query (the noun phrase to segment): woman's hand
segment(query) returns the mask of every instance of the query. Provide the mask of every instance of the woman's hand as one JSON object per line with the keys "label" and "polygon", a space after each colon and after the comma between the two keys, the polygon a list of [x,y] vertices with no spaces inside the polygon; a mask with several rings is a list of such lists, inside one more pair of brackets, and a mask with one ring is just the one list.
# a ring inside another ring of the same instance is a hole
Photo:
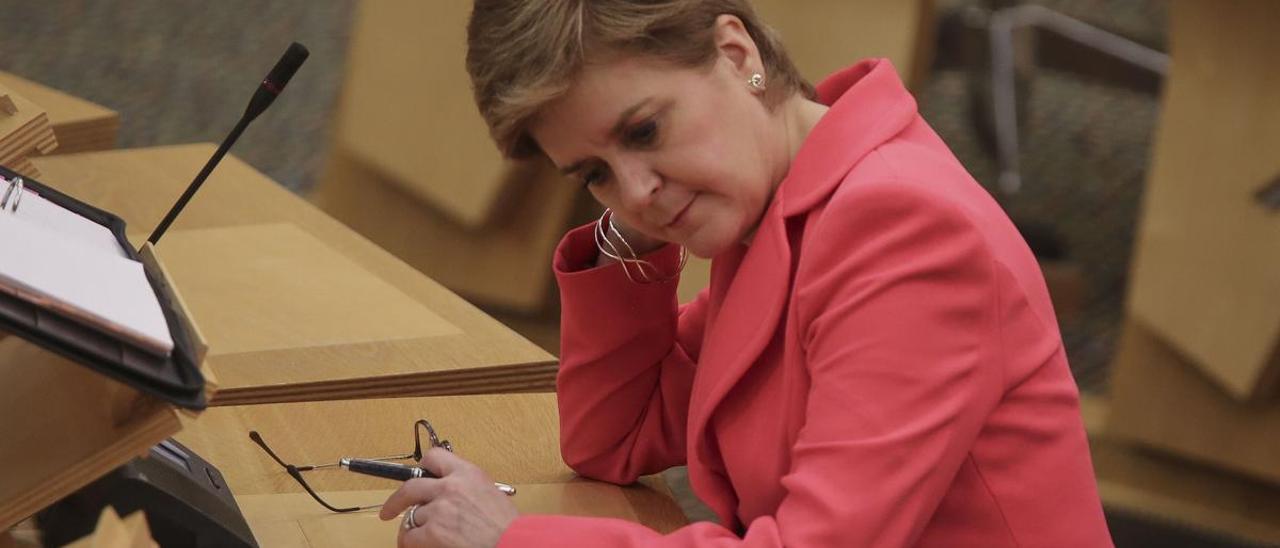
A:
{"label": "woman's hand", "polygon": [[398,547],[448,547],[452,548],[493,547],[510,524],[518,515],[516,508],[506,495],[496,488],[492,479],[476,466],[441,448],[432,448],[423,457],[420,465],[440,477],[415,479],[404,483],[383,505],[380,514],[382,520],[391,520],[416,504],[414,520],[418,526],[407,530],[402,525],[398,537]]}

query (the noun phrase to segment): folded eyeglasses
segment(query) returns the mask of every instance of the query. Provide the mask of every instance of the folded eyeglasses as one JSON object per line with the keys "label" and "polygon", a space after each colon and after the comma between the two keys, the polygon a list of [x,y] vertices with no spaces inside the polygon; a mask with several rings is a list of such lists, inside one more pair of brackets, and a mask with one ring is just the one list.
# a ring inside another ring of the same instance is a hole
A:
{"label": "folded eyeglasses", "polygon": [[[325,501],[305,480],[302,473],[327,468],[337,468],[352,460],[384,462],[405,460],[412,461],[414,466],[423,458],[423,442],[422,433],[426,433],[427,448],[438,447],[453,452],[453,446],[449,441],[440,439],[433,427],[427,420],[423,419],[414,422],[414,450],[408,453],[361,459],[343,458],[331,463],[300,465],[286,463],[270,448],[260,434],[256,431],[249,431],[249,438],[271,457],[276,462],[319,504],[332,512],[343,513],[367,510],[377,508],[382,505],[337,507]],[[506,494],[511,495],[515,494],[515,489],[508,484],[496,483],[495,485]]]}

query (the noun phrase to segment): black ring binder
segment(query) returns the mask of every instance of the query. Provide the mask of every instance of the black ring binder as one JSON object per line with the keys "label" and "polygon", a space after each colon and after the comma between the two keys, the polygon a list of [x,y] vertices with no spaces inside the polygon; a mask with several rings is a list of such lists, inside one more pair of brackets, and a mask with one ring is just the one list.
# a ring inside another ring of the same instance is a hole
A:
{"label": "black ring binder", "polygon": [[[204,378],[199,369],[194,342],[183,326],[174,307],[165,297],[158,274],[149,268],[144,268],[147,280],[160,303],[174,346],[167,357],[153,357],[131,347],[71,317],[0,292],[0,330],[4,330],[141,391],[185,408],[201,410],[207,406]],[[109,229],[123,252],[130,259],[141,262],[138,252],[130,245],[125,235],[125,223],[120,217],[89,205],[30,178],[26,178],[0,165],[0,177],[10,185],[0,199],[0,210],[17,204],[9,204],[11,192],[26,188],[48,201]]]}

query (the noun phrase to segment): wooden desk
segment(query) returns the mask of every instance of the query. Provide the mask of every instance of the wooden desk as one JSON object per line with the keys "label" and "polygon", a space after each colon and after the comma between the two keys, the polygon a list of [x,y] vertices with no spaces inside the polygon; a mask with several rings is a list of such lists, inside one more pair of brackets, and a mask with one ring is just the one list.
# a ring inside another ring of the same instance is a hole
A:
{"label": "wooden desk", "polygon": [[[228,155],[156,248],[211,346],[207,365],[217,377],[220,390],[214,405],[360,397],[554,389],[555,358],[235,158]],[[82,200],[120,215],[129,225],[131,240],[141,243],[214,150],[214,145],[199,144],[72,155],[37,159],[45,183]],[[356,291],[334,291],[319,279],[327,276],[335,283],[355,283]],[[282,305],[262,308],[260,300],[275,298]],[[395,311],[367,301],[375,297]]]}
{"label": "wooden desk", "polygon": [[[329,531],[337,539],[362,539],[365,543],[382,535],[394,535],[394,524],[387,526],[371,515],[336,517],[317,505],[285,471],[247,438],[249,430],[257,430],[280,457],[291,464],[315,464],[334,461],[343,456],[369,456],[405,453],[412,449],[412,422],[423,417],[431,421],[440,436],[454,444],[455,452],[484,469],[493,479],[517,485],[516,505],[524,512],[606,516],[630,519],[666,532],[685,524],[685,519],[659,477],[646,478],[637,486],[622,487],[576,478],[559,457],[559,421],[553,394],[508,394],[440,397],[348,400],[212,408],[196,419],[184,419],[184,430],[175,437],[220,469],[259,539],[274,546],[281,536],[292,539],[302,531]],[[323,493],[332,493],[336,500],[364,504],[379,504],[397,485],[393,481],[329,469],[303,473],[310,486]],[[361,535],[352,537],[332,532],[335,523]]]}
{"label": "wooden desk", "polygon": [[120,123],[120,117],[118,113],[110,109],[9,73],[0,72],[0,86],[8,87],[46,111],[59,145],[50,154],[65,154],[114,148]]}

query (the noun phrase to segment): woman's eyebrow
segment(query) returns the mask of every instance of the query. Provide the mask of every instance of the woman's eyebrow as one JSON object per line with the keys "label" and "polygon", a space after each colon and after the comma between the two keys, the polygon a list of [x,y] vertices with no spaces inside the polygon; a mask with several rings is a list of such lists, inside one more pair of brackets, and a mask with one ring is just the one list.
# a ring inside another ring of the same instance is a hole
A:
{"label": "woman's eyebrow", "polygon": [[[653,97],[646,97],[637,102],[620,113],[614,125],[611,129],[608,134],[610,138],[615,137],[622,133],[628,121],[640,110],[648,104],[653,101]],[[570,175],[581,169],[588,159],[582,159],[574,162],[568,166],[560,169],[561,174],[566,175]]]}

